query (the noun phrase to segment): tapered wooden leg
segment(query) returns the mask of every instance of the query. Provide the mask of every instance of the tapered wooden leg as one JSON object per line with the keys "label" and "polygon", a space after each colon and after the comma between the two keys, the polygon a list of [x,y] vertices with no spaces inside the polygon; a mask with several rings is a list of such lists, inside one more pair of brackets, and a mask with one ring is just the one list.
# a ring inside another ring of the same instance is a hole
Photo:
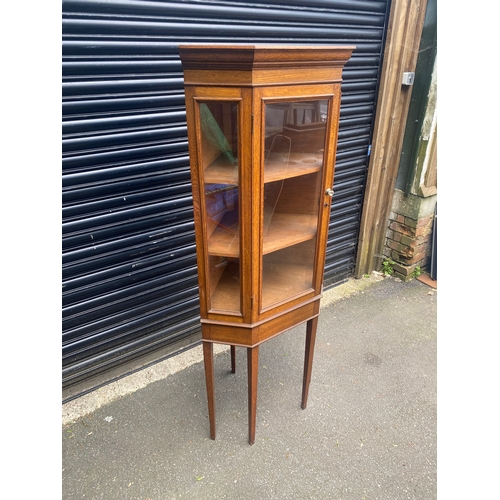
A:
{"label": "tapered wooden leg", "polygon": [[236,347],[233,345],[230,346],[231,356],[231,372],[234,373],[236,372]]}
{"label": "tapered wooden leg", "polygon": [[315,343],[318,318],[317,316],[307,322],[306,333],[305,355],[302,396],[301,408],[306,409],[311,376]]}
{"label": "tapered wooden leg", "polygon": [[249,421],[249,444],[253,445],[255,441],[256,421],[257,388],[258,384],[258,365],[259,345],[252,348],[247,348],[248,381],[248,399]]}
{"label": "tapered wooden leg", "polygon": [[215,399],[214,376],[213,351],[213,344],[210,342],[203,342],[203,352],[205,372],[207,395],[209,415],[210,431],[210,438],[214,440],[216,435],[215,414]]}

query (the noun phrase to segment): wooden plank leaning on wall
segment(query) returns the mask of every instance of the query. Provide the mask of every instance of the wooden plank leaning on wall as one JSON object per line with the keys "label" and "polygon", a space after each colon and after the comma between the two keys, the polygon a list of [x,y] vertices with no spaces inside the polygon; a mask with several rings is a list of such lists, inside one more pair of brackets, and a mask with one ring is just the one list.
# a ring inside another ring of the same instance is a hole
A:
{"label": "wooden plank leaning on wall", "polygon": [[391,208],[402,148],[406,122],[410,103],[412,86],[402,86],[402,73],[415,70],[419,47],[425,16],[427,0],[393,0],[389,19],[373,138],[360,230],[355,277],[360,278],[364,274],[380,268],[387,226]]}

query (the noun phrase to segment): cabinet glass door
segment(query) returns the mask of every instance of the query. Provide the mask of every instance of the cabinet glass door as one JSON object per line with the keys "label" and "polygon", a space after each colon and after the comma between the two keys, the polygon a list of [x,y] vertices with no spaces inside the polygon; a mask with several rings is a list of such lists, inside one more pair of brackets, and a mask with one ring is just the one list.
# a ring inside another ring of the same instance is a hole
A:
{"label": "cabinet glass door", "polygon": [[264,159],[263,205],[262,290],[262,309],[312,290],[320,202],[328,107],[328,99],[309,100],[266,103],[265,108],[265,136]]}
{"label": "cabinet glass door", "polygon": [[234,313],[238,313],[241,309],[240,252],[240,230],[238,144],[238,103],[222,101],[201,101],[199,105],[199,118],[201,138],[201,174],[204,196],[204,218],[207,242],[208,268],[205,273],[208,284],[209,299],[208,310]]}

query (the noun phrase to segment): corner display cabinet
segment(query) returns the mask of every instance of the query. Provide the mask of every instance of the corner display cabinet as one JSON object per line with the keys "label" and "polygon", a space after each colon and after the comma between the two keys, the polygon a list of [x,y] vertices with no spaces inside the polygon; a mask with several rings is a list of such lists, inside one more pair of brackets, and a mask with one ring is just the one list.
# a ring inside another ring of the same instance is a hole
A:
{"label": "corner display cabinet", "polygon": [[231,345],[231,370],[235,373],[235,345],[247,348],[248,374],[249,440],[252,445],[255,439],[258,363],[259,345],[265,341],[299,324],[307,322],[302,400],[302,408],[306,408],[322,288],[332,189],[340,104],[342,70],[355,46],[226,45],[181,45],[179,49],[184,75],[199,280],[201,325],[211,438],[215,440],[215,408],[213,342]]}

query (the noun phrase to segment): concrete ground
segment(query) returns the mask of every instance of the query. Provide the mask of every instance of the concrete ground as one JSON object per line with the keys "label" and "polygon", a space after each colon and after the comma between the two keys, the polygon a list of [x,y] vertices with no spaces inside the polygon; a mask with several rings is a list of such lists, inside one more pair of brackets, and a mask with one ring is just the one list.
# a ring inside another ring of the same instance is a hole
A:
{"label": "concrete ground", "polygon": [[431,500],[437,498],[436,449],[436,384],[437,290],[419,281],[406,282],[373,276],[341,285],[325,293],[319,320],[312,377],[307,410],[300,409],[305,331],[305,325],[298,326],[260,346],[256,442],[248,446],[246,349],[237,348],[237,373],[231,375],[229,350],[221,348],[215,358],[217,439],[210,440],[203,365],[199,348],[71,402],[63,406],[62,451],[62,499],[146,500],[201,499],[357,499],[414,499]]}

